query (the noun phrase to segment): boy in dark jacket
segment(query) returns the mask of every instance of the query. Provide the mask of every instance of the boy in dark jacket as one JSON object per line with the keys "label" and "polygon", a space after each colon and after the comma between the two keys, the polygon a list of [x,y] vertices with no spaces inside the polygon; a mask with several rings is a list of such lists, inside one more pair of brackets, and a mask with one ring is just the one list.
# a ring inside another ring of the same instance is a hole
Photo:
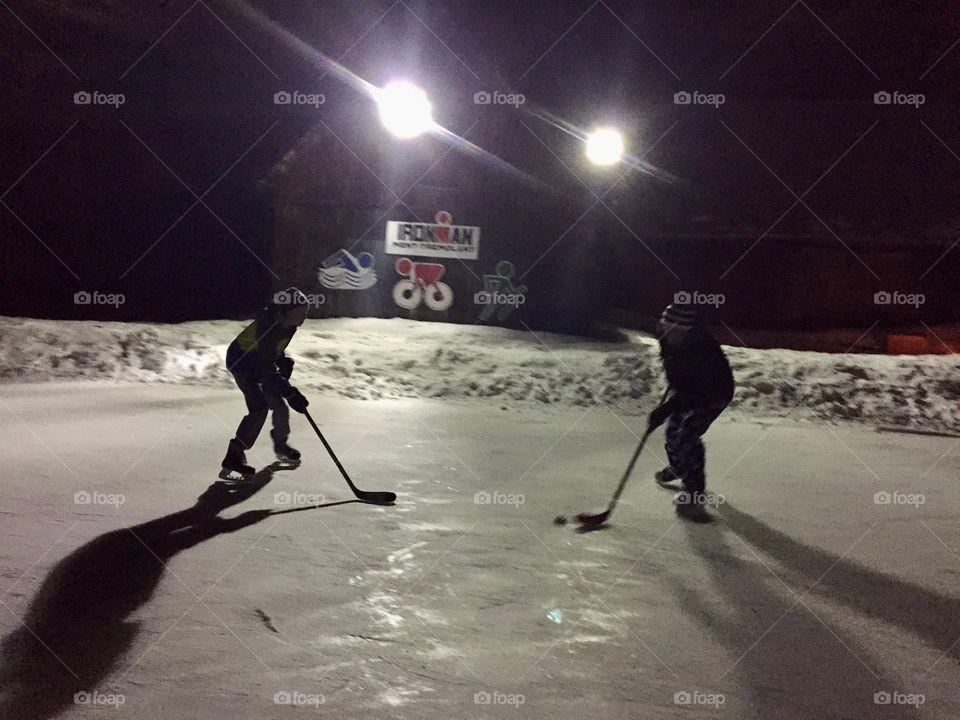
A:
{"label": "boy in dark jacket", "polygon": [[226,363],[245,399],[248,413],[241,421],[224,457],[220,477],[226,480],[232,472],[245,476],[253,475],[255,470],[246,464],[245,451],[251,448],[258,437],[269,411],[272,411],[273,427],[271,433],[275,454],[280,461],[298,463],[301,454],[287,443],[290,430],[288,406],[301,414],[306,411],[309,401],[289,382],[295,362],[283,352],[299,326],[305,321],[309,309],[307,297],[295,287],[276,293],[273,301],[257,315],[256,319],[239,334],[227,350]]}
{"label": "boy in dark jacket", "polygon": [[723,350],[707,329],[698,322],[695,312],[681,305],[670,304],[660,318],[660,336],[661,356],[669,387],[664,400],[649,416],[649,426],[654,429],[667,421],[665,450],[670,464],[656,474],[657,481],[663,484],[680,478],[683,488],[673,499],[679,515],[703,522],[709,518],[704,509],[705,496],[704,447],[700,438],[731,401],[734,390],[734,381],[731,369]]}

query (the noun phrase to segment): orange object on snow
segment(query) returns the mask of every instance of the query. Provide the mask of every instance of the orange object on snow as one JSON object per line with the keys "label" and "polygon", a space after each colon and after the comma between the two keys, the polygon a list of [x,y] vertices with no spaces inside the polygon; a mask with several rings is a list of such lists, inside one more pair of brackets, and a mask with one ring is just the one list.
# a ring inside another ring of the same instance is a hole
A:
{"label": "orange object on snow", "polygon": [[890,354],[900,354],[909,355],[930,353],[926,336],[920,335],[896,334],[891,334],[886,336],[886,351]]}

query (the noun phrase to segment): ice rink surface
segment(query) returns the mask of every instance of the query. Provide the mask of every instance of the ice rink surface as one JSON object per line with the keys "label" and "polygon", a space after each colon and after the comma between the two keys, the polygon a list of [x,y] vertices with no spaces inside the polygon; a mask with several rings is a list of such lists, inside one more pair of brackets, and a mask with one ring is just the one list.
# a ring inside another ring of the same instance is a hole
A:
{"label": "ice rink surface", "polygon": [[612,718],[960,718],[960,554],[957,439],[880,433],[861,427],[722,417],[706,435],[713,524],[679,522],[651,475],[664,463],[661,432],[652,438],[608,528],[585,536],[553,524],[554,516],[603,509],[642,431],[642,418],[619,416],[606,406],[541,413],[467,401],[314,399],[311,410],[361,489],[397,491],[395,507],[357,504],[304,419],[295,416],[292,443],[306,456],[300,468],[274,470],[266,431],[249,459],[262,472],[244,487],[215,482],[221,456],[244,407],[238,392],[221,388],[93,382],[22,384],[0,387],[3,469],[0,489],[3,541],[0,551],[0,718],[79,718],[574,718],[603,714]]}

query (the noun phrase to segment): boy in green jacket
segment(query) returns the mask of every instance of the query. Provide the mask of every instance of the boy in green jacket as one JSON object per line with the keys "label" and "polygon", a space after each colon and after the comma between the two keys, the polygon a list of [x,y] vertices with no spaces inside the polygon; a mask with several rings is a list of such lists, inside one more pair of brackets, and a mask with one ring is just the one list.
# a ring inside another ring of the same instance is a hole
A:
{"label": "boy in green jacket", "polygon": [[272,411],[273,425],[271,433],[276,456],[280,461],[298,463],[301,454],[287,443],[290,431],[288,406],[301,414],[306,411],[309,401],[289,382],[295,362],[284,353],[287,345],[308,314],[308,299],[301,291],[292,287],[275,294],[273,301],[257,314],[255,320],[240,333],[227,349],[226,363],[244,397],[248,412],[241,421],[224,457],[220,477],[227,480],[233,472],[245,477],[252,476],[256,471],[246,463],[245,451],[250,449],[257,439],[267,417],[268,411]]}

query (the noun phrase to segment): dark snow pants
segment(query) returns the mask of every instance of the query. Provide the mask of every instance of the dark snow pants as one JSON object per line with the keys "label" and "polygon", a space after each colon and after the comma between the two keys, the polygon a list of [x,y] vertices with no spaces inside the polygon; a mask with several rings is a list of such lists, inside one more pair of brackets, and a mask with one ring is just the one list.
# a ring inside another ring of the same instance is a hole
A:
{"label": "dark snow pants", "polygon": [[256,441],[265,422],[268,412],[272,411],[272,426],[271,436],[275,443],[286,442],[290,434],[289,417],[289,410],[285,401],[281,396],[268,392],[263,389],[256,373],[233,369],[232,373],[237,385],[244,394],[248,413],[240,422],[236,432],[236,437],[246,449],[250,449]]}
{"label": "dark snow pants", "polygon": [[683,482],[684,489],[691,493],[703,493],[705,489],[705,452],[701,437],[727,406],[727,402],[723,401],[671,414],[667,423],[665,448],[669,462]]}

